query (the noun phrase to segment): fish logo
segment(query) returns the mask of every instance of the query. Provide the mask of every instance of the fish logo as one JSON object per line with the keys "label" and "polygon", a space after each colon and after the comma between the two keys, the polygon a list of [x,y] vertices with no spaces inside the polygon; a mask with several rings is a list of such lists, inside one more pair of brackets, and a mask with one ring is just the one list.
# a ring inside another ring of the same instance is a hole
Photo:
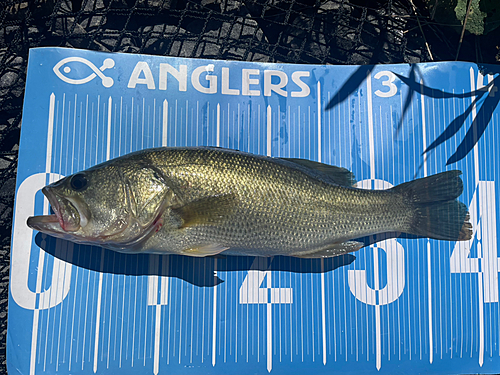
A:
{"label": "fish logo", "polygon": [[[54,73],[62,80],[67,83],[77,85],[86,83],[92,80],[98,76],[101,80],[103,86],[107,88],[111,87],[114,83],[114,80],[110,77],[104,75],[103,72],[104,70],[113,68],[115,65],[115,61],[110,58],[106,58],[103,62],[102,66],[99,68],[88,60],[80,57],[68,57],[58,62],[53,68]],[[61,70],[62,67],[67,64],[72,62],[76,62],[81,63],[89,67],[93,72],[85,78],[76,79],[67,77],[67,74],[71,73],[72,69],[70,66],[66,66]]]}

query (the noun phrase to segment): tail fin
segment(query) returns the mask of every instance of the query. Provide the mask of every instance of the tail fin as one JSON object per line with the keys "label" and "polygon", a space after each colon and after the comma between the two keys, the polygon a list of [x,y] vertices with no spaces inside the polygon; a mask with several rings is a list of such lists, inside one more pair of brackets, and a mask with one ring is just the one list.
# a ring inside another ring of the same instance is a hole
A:
{"label": "tail fin", "polygon": [[404,196],[414,208],[414,214],[412,220],[404,231],[410,234],[442,240],[469,240],[472,236],[472,226],[469,221],[469,216],[467,208],[463,203],[457,201],[456,198],[463,192],[463,183],[460,177],[461,171],[449,171],[409,182],[396,186],[392,190]]}

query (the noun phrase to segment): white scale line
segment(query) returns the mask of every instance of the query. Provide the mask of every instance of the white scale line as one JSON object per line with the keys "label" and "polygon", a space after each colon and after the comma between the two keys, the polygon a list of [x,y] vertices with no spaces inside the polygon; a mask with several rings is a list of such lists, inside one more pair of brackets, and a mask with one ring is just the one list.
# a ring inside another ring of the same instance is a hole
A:
{"label": "white scale line", "polygon": [[[420,81],[421,87],[421,98],[422,120],[422,129],[423,147],[424,151],[427,147],[426,142],[426,118],[425,101],[425,97],[423,91],[423,80]],[[428,173],[427,166],[427,154],[424,154],[423,170],[424,176],[425,177],[426,177]]]}
{"label": "white scale line", "polygon": [[52,158],[53,127],[54,123],[55,101],[55,95],[53,92],[50,96],[49,111],[48,127],[47,144],[46,167],[46,173],[50,173]]}
{"label": "white scale line", "polygon": [[[169,278],[165,276],[161,276],[160,279],[161,296],[160,297],[160,305],[167,305],[168,303],[168,292],[167,294],[169,283]],[[164,271],[168,266],[168,258],[164,257],[162,261]]]}
{"label": "white scale line", "polygon": [[[348,143],[349,147],[349,150],[347,158],[350,164],[348,165],[352,165],[352,158],[351,154],[352,150],[352,136],[354,135],[350,126],[348,131],[349,139]],[[342,316],[339,312],[339,358],[342,353],[342,330],[340,326],[342,323]],[[339,116],[338,120],[338,124],[342,123],[341,120],[341,109],[343,110],[343,114],[345,115],[347,103],[339,109],[338,114]],[[347,328],[346,322],[347,310],[347,304],[345,303],[341,305],[343,305],[344,311],[344,328]],[[334,361],[338,360],[337,359],[337,341],[335,338],[334,343]],[[336,284],[332,272],[332,281],[334,290],[335,292],[335,287],[338,287],[338,284]],[[344,280],[346,279],[348,271],[343,267],[343,272]],[[338,288],[339,301],[341,299],[342,289]],[[346,286],[344,281],[343,286],[344,297],[345,296]],[[336,331],[335,324],[334,326],[334,334]],[[335,293],[334,295],[334,304],[335,302]],[[345,346],[347,348],[347,341]],[[339,129],[341,128],[340,124],[339,127],[338,125]],[[339,131],[339,137],[340,135],[340,130]],[[347,361],[347,354],[346,359]]]}
{"label": "white scale line", "polygon": [[[326,324],[325,301],[325,287],[324,264],[324,259],[321,259],[320,263],[321,265],[321,303],[322,325],[322,344],[323,360],[323,364],[326,365],[327,358],[326,341]],[[318,133],[318,162],[322,162],[322,141],[321,134],[322,136],[321,109],[322,108],[321,101],[321,85],[318,81],[317,88],[317,99]]]}
{"label": "white scale line", "polygon": [[267,145],[266,154],[267,156],[271,156],[271,148],[272,142],[271,144],[272,130],[272,114],[271,107],[269,104],[267,107]]}
{"label": "white scale line", "polygon": [[[206,288],[203,288],[202,305],[201,312],[202,310],[202,316],[201,321],[202,325],[201,334],[201,362],[204,363],[205,351],[204,353],[205,343],[205,311],[208,309],[205,309]],[[204,271],[206,268],[206,258],[203,259]]]}
{"label": "white scale line", "polygon": [[[232,321],[233,320],[228,319],[228,312],[227,314],[228,306],[228,300],[227,295],[228,291],[228,287],[229,286],[225,285],[224,292],[224,343],[224,363],[226,363],[227,359],[227,342],[228,336],[227,332],[228,320],[230,320],[230,321],[232,325]],[[230,331],[230,336],[232,332],[232,326],[231,324]],[[191,349],[192,347],[192,337],[191,339]],[[191,334],[192,332],[192,325],[191,326]],[[193,315],[193,311],[191,315],[192,317]],[[190,360],[190,363],[192,363],[192,360]],[[191,294],[194,296],[194,293]],[[187,323],[186,321],[186,325],[187,327]],[[192,320],[191,323],[192,324]]]}
{"label": "white scale line", "polygon": [[[235,298],[235,304],[234,308],[235,314],[235,338],[234,340],[235,344],[235,363],[239,362],[238,361],[238,326],[239,304],[239,300]],[[236,276],[234,279],[233,277],[234,285],[234,290],[238,289],[239,280]],[[243,331],[243,327],[241,324],[241,331]],[[241,350],[243,346],[241,342],[241,346],[240,348]],[[241,319],[240,323],[242,323],[243,319]],[[242,338],[243,334],[239,337]],[[249,123],[249,129],[250,127],[250,121]],[[241,272],[237,272],[237,274],[239,273]]]}
{"label": "white scale line", "polygon": [[[96,124],[96,137],[95,142],[96,140],[95,147],[95,160],[94,164],[96,164],[98,163],[99,139],[99,125],[100,105],[100,95],[98,95],[97,98],[97,105]],[[91,159],[90,162],[92,163]]]}
{"label": "white scale line", "polygon": [[[154,362],[153,371],[155,375],[159,373],[160,342],[161,328],[161,305],[166,305],[168,296],[167,294],[168,286],[168,278],[164,277],[155,277],[156,281],[156,289],[158,286],[158,279],[160,279],[161,285],[161,296],[160,305],[156,304],[155,319],[155,327],[154,350]],[[168,115],[168,104],[167,100],[164,100],[163,105],[163,127],[162,146],[167,146]],[[167,263],[164,257],[162,266],[164,267],[163,274],[167,268]],[[155,296],[157,299],[157,292]]]}
{"label": "white scale line", "polygon": [[[86,351],[85,350],[86,335],[87,329],[86,331],[87,325],[87,321],[86,316],[87,318],[88,299],[89,291],[90,287],[87,287],[86,296],[85,301],[86,299],[85,307],[85,311],[84,315],[85,317],[83,331],[82,355],[82,362],[81,360],[82,367],[81,365],[82,371],[83,371],[85,360],[85,355]],[[90,271],[87,271],[87,280],[86,285],[89,286],[90,284]]]}
{"label": "white scale line", "polygon": [[122,299],[121,308],[122,306],[121,313],[122,311],[121,317],[120,342],[120,347],[119,364],[119,368],[121,368],[122,363],[123,343],[123,330],[124,322],[125,302],[126,282],[126,277],[127,276],[123,275],[123,288]]}
{"label": "white scale line", "polygon": [[[101,253],[101,265],[100,263],[101,270],[99,274],[98,295],[97,302],[95,338],[94,349],[94,353],[93,370],[95,374],[97,372],[97,368],[99,345],[100,323],[101,312],[102,296],[103,271],[102,271],[104,264],[104,252]],[[112,97],[110,96],[108,100],[107,133],[107,141],[106,156],[106,160],[109,160],[110,156],[111,134],[112,107]],[[99,111],[99,105],[98,107],[98,113]],[[96,158],[97,161],[97,155]]]}
{"label": "white scale line", "polygon": [[[479,365],[482,366],[484,362],[484,347],[485,343],[484,332],[484,305],[483,272],[479,272],[478,275],[479,319]],[[475,189],[478,188],[480,180],[479,169],[479,164],[478,145],[477,141],[473,148],[475,179]],[[474,130],[476,126],[476,115],[477,115],[475,102],[476,96],[472,96],[471,99],[473,101],[472,114],[472,126]],[[471,91],[476,91],[476,86],[474,82],[474,70],[471,66],[470,72]],[[478,259],[482,259],[482,245],[479,240],[477,247]],[[478,81],[477,86],[479,88],[479,83]],[[474,134],[474,138],[476,138],[476,134]],[[478,80],[480,77],[478,73]]]}
{"label": "white scale line", "polygon": [[159,374],[159,367],[160,341],[160,337],[161,331],[160,333],[161,321],[161,305],[156,305],[156,313],[155,328],[154,355],[154,369],[153,371],[155,375]]}
{"label": "white scale line", "polygon": [[240,103],[238,103],[237,106],[237,113],[236,111],[237,120],[233,122],[233,128],[236,128],[236,132],[237,134],[236,139],[237,137],[237,144],[236,142],[238,149],[240,146],[240,130],[239,132],[240,124],[242,128],[243,126],[243,121],[241,118],[241,114]]}
{"label": "white scale line", "polygon": [[368,119],[369,143],[370,159],[370,177],[373,181],[376,177],[375,170],[375,155],[374,136],[373,113],[372,94],[371,75],[368,71],[367,78],[367,106],[368,111],[367,115]]}
{"label": "white scale line", "polygon": [[[149,313],[150,309],[148,304],[146,302],[145,309],[142,308],[138,311],[140,312],[139,319],[140,325],[139,330],[139,337],[138,341],[139,341],[137,358],[140,359],[141,352],[143,356],[143,366],[146,366],[147,351],[148,329],[150,326],[148,321]],[[141,334],[144,333],[144,340],[143,344],[144,344],[143,350],[141,350]],[[144,290],[144,277],[141,277],[141,289]],[[144,324],[142,325],[143,318],[142,315],[144,311]],[[154,314],[154,310],[152,314],[153,315],[152,320],[153,322]],[[146,276],[146,285],[148,281]]]}
{"label": "white scale line", "polygon": [[[271,373],[272,367],[272,300],[268,300],[266,305],[267,311],[267,359],[267,371]],[[267,290],[271,290],[271,271],[266,271]],[[270,298],[267,294],[265,298]]]}
{"label": "white scale line", "polygon": [[[70,340],[69,361],[69,370],[71,373],[71,364],[73,349],[73,336],[75,323],[74,318],[75,320],[75,313],[76,299],[77,293],[74,293],[73,307],[72,318],[72,322]],[[78,275],[79,271],[79,267],[76,267],[75,286],[75,290],[77,290]],[[71,243],[71,247],[73,251],[73,243]]]}
{"label": "white scale line", "polygon": [[183,296],[184,288],[180,287],[180,299],[179,304],[180,308],[179,313],[179,330],[178,328],[179,336],[179,341],[178,346],[179,350],[178,355],[179,358],[178,363],[181,364],[182,354],[182,347],[183,331],[182,333],[183,325],[183,317],[187,314],[183,312]]}
{"label": "white scale line", "polygon": [[[210,129],[210,102],[207,102],[206,118],[206,122],[207,130]],[[207,135],[207,142],[209,136]],[[207,133],[208,134],[208,130]]]}
{"label": "white scale line", "polygon": [[[279,338],[279,345],[278,349],[279,357],[279,361],[281,364],[282,360],[282,334],[283,336],[282,330],[282,303],[284,303],[287,299],[286,297],[282,299],[282,293],[281,295],[282,286],[281,279],[282,281],[281,273],[278,269],[277,273],[278,277],[278,289],[280,292],[278,299],[278,313],[279,321],[278,323],[279,331],[277,334]],[[286,342],[286,333],[284,338]],[[284,311],[286,309],[284,308],[283,308]],[[285,348],[285,352],[286,354],[286,350]],[[286,318],[285,321],[286,323]]]}
{"label": "white scale line", "polygon": [[111,130],[112,110],[112,97],[110,96],[108,100],[108,120],[107,139],[107,145],[106,160],[108,160],[110,159],[110,155],[111,135]]}
{"label": "white scale line", "polygon": [[[374,139],[373,116],[372,91],[371,78],[370,71],[367,75],[367,89],[368,125],[369,137],[370,159],[370,176],[373,181],[375,178],[375,158]],[[377,302],[375,306],[376,340],[376,367],[379,371],[381,367],[381,357],[382,353],[381,342],[381,327],[380,306]],[[379,274],[378,253],[378,249],[375,245],[373,248],[374,264],[374,284],[375,290],[379,290]]]}
{"label": "white scale line", "polygon": [[[427,282],[428,290],[428,323],[429,345],[429,362],[433,364],[433,328],[432,305],[432,275],[431,248],[430,241],[428,238],[427,243],[427,274],[428,278]],[[421,97],[422,119],[422,126],[423,132],[422,136],[423,140],[423,150],[427,149],[426,140],[426,118],[425,101],[425,97],[423,93],[423,80],[420,81],[421,87]],[[424,154],[423,169],[424,177],[428,176],[427,161],[427,154]]]}
{"label": "white scale line", "polygon": [[[147,300],[145,316],[146,318],[144,342],[143,365],[146,366],[147,348],[147,335],[148,327],[147,323],[148,309],[149,306],[155,306],[153,313],[155,317],[154,334],[154,356],[153,371],[155,375],[157,375],[159,371],[159,348],[161,320],[161,307],[158,303],[158,286],[159,276],[155,275],[155,264],[160,272],[159,255],[149,255],[149,270],[147,280]],[[153,104],[153,135],[155,131],[156,101],[154,99]],[[154,134],[153,136],[153,144],[155,144]],[[149,115],[148,117],[148,126],[149,124]]]}
{"label": "white scale line", "polygon": [[[162,332],[161,327],[161,305],[168,305],[168,293],[169,281],[168,277],[163,277],[163,275],[160,279],[160,286],[161,290],[160,301],[160,305],[156,307],[156,315],[155,332],[154,355],[154,368],[159,371],[160,343],[160,336]],[[163,257],[162,262],[162,266],[163,274],[167,270],[169,265],[168,260],[170,258]]]}
{"label": "white scale line", "polygon": [[[49,298],[47,300],[44,304],[49,310],[52,303],[52,299],[57,297],[57,293],[59,285],[54,282],[52,282],[49,294]],[[52,334],[50,340],[49,338],[50,344],[50,359],[49,363],[52,364],[53,362],[52,357],[53,353],[54,339],[54,334],[56,323],[56,317],[54,312],[54,316],[51,324],[52,330]],[[52,274],[57,276],[53,279],[55,280],[59,278],[59,276],[61,267],[59,261],[58,263],[54,262]],[[60,240],[56,244],[55,252],[60,254],[62,250],[61,249],[62,246]],[[45,354],[44,365],[44,372],[45,370],[45,362],[47,355],[48,350],[47,345],[47,340],[46,342]],[[46,337],[50,336],[49,335],[49,319],[48,321],[46,333]],[[61,137],[62,140],[62,134]]]}
{"label": "white scale line", "polygon": [[326,343],[326,324],[325,303],[325,285],[324,264],[324,259],[321,259],[321,286],[322,308],[322,329],[323,347],[322,345],[323,353],[323,364],[326,365],[327,358]]}
{"label": "white scale line", "polygon": [[[108,321],[109,319],[108,328],[108,334],[107,355],[107,368],[109,368],[110,352],[110,345],[112,320],[113,303],[113,298],[114,292],[113,294],[114,282],[114,275],[112,275],[111,278],[111,292],[110,301],[109,312],[109,316]],[[115,333],[116,331],[116,326],[115,328]],[[116,340],[115,343],[116,345]]]}
{"label": "white scale line", "polygon": [[169,365],[170,361],[170,351],[171,331],[171,327],[173,326],[171,317],[172,315],[171,310],[172,312],[172,305],[170,302],[168,310],[168,324],[167,343],[167,351],[166,349],[167,355],[167,365]]}
{"label": "white scale line", "polygon": [[320,82],[318,82],[317,87],[317,109],[318,115],[317,113],[318,119],[318,124],[317,122],[318,128],[318,162],[322,162],[321,156],[322,152],[321,133],[322,128],[321,119],[321,86]]}
{"label": "white scale line", "polygon": [[[266,308],[267,316],[266,322],[267,324],[266,331],[267,344],[266,363],[267,371],[271,373],[272,367],[272,304],[272,300],[267,300]],[[267,107],[267,137],[266,141],[267,147],[266,153],[268,157],[272,155],[272,110],[270,104]],[[271,290],[271,271],[266,271],[266,281],[268,290]],[[267,294],[265,298],[269,298]]]}
{"label": "white scale line", "polygon": [[220,147],[220,105],[218,102],[217,106],[217,110],[216,127],[216,132],[217,130],[216,137],[216,146],[219,147]]}
{"label": "white scale line", "polygon": [[[159,354],[160,350],[159,343],[160,345],[161,313],[161,305],[158,304],[158,286],[159,276],[154,275],[155,271],[155,265],[158,265],[158,272],[160,267],[159,260],[159,256],[155,255],[150,255],[149,262],[148,291],[147,302],[147,306],[155,306],[153,311],[155,315],[154,338],[154,360],[153,371],[155,375],[159,373]],[[144,362],[146,361],[146,333],[145,335]],[[147,324],[146,326],[146,332],[147,330]]]}
{"label": "white scale line", "polygon": [[[355,359],[357,362],[359,358],[358,349],[358,337],[359,333],[358,328],[358,310],[357,305],[358,304],[354,303],[354,316],[350,318],[355,321],[355,332],[356,342],[355,340],[356,355]],[[360,115],[365,112],[368,118],[373,115],[373,108],[372,112],[368,113],[363,106],[363,110],[361,104],[361,100],[358,100],[358,118],[357,122],[361,125],[363,120]],[[370,160],[370,173],[374,174],[374,162],[372,157]],[[371,135],[369,138],[370,142],[373,138],[373,126],[367,130],[371,131]],[[364,269],[367,270],[367,265],[368,257],[365,257],[364,264]],[[365,293],[367,293],[369,288],[368,283],[365,283]],[[359,126],[360,138],[361,140],[362,132],[362,126]],[[370,183],[369,188],[374,188],[374,181]],[[375,143],[369,143],[369,150],[375,148],[370,146]],[[368,317],[368,306],[366,306],[367,314]],[[361,286],[358,286],[358,289],[361,290]],[[352,353],[352,347],[351,349],[351,355]],[[371,92],[369,95],[371,96]],[[352,339],[352,333],[351,336]]]}
{"label": "white scale line", "polygon": [[165,99],[163,102],[163,123],[162,142],[162,146],[167,146],[168,126],[168,101]]}
{"label": "white scale line", "polygon": [[[49,100],[49,113],[47,135],[47,141],[46,164],[45,172],[50,174],[52,159],[52,153],[53,131],[55,107],[55,94],[51,93]],[[30,362],[30,374],[33,375],[35,371],[37,343],[38,329],[39,322],[40,306],[36,306],[34,311],[32,332],[32,336]],[[44,250],[40,249],[39,252],[38,268],[36,286],[36,294],[40,297],[42,283],[43,269],[45,254]],[[48,202],[45,197],[43,205],[43,214],[48,215]],[[39,305],[43,301],[39,300]]]}
{"label": "white scale line", "polygon": [[99,344],[100,320],[101,313],[102,291],[103,274],[102,270],[104,263],[104,253],[102,250],[101,255],[101,271],[99,274],[98,296],[97,300],[96,325],[95,333],[94,352],[94,357],[93,370],[95,374],[97,371],[98,354]]}
{"label": "white scale line", "polygon": [[[498,302],[498,263],[495,244],[496,242],[496,232],[494,232],[496,225],[496,214],[494,209],[489,209],[487,212],[488,225],[486,228],[485,238],[487,239],[487,249],[488,259],[487,264],[489,264],[489,274],[484,278],[491,281],[490,287],[491,289],[488,294],[489,296],[487,302]],[[493,182],[488,182],[485,186],[485,194],[488,198],[489,203],[492,207],[496,207],[495,187]],[[493,350],[493,333],[492,321],[495,323],[494,319],[490,319],[490,332],[492,332],[490,336],[490,357],[492,356]],[[492,307],[491,303],[489,304],[490,312],[490,316],[494,316],[491,310]],[[492,118],[492,124],[493,130],[495,125]],[[496,155],[494,151],[492,155]],[[493,253],[490,249],[494,250]]]}
{"label": "white scale line", "polygon": [[[65,132],[64,134],[65,118],[65,109],[66,105],[65,92],[63,95],[62,103],[61,124],[60,126],[55,126],[60,129],[61,133],[60,137],[59,160],[59,165],[58,172],[62,174],[62,163],[63,147],[64,143],[68,143],[64,141]],[[58,115],[56,118],[56,125],[57,123]],[[69,133],[69,128],[68,131]]]}
{"label": "white scale line", "polygon": [[[74,101],[73,127],[72,153],[71,162],[71,167],[70,172],[72,173],[74,169],[75,151],[76,128],[77,108],[77,94],[75,94]],[[68,334],[68,319],[70,314],[70,310],[66,308],[66,317],[65,332],[63,358],[62,364],[66,362],[66,354]],[[67,259],[73,259],[73,248],[74,246],[72,242],[68,242],[66,250]],[[70,341],[72,341],[73,332],[73,328],[74,320],[72,323]],[[67,267],[69,267],[69,271],[72,272],[72,265],[68,263]],[[76,290],[76,285],[77,279],[75,278],[74,290]],[[69,115],[70,111],[68,111],[68,125],[69,123]],[[73,319],[74,317],[74,305],[73,307]],[[71,285],[71,278],[69,281],[69,285]],[[71,362],[71,358],[69,358],[69,362]],[[59,358],[56,362],[59,363]],[[66,170],[67,168],[67,162],[66,164]],[[59,331],[59,337],[61,334]],[[75,302],[75,299],[72,301]],[[59,354],[59,348],[58,351]]]}
{"label": "white scale line", "polygon": [[[480,180],[479,171],[479,162],[477,144],[474,147],[474,164],[475,178],[475,182],[476,188],[478,185]],[[472,110],[472,125],[474,128],[476,121],[476,104],[475,102],[476,96],[472,96],[471,99],[473,103]],[[474,70],[471,66],[470,71],[471,92],[476,90],[474,75]]]}
{"label": "white scale line", "polygon": [[[145,99],[143,96],[142,109],[142,123],[140,139],[141,139],[141,149],[145,148],[144,147],[144,130],[145,112]],[[139,112],[137,115],[138,115],[139,118]],[[148,124],[149,126],[149,123]]]}
{"label": "white scale line", "polygon": [[429,348],[429,362],[433,364],[433,327],[432,306],[432,278],[431,272],[432,268],[431,255],[431,251],[430,240],[427,243],[427,258],[428,280],[428,316]]}
{"label": "white scale line", "polygon": [[[156,147],[156,136],[155,138],[157,126],[156,125],[156,98],[154,98],[153,101],[153,117],[152,130],[153,134],[152,135],[152,139],[153,147]],[[150,108],[148,105],[148,120],[149,118]]]}
{"label": "white scale line", "polygon": [[150,254],[149,265],[148,287],[147,290],[147,305],[156,305],[158,297],[158,278],[153,274],[156,272],[155,267],[155,263],[157,256],[151,255]]}
{"label": "white scale line", "polygon": [[[135,285],[134,302],[133,301],[134,309],[133,320],[132,333],[132,337],[131,358],[131,367],[135,366],[134,365],[134,361],[135,355],[134,357],[135,349],[135,344],[136,340],[135,339],[135,335],[137,330],[136,328],[136,324],[137,318],[136,320],[137,304],[137,296],[138,282],[136,277],[135,281]],[[136,264],[136,269],[137,271],[138,264]]]}
{"label": "white scale line", "polygon": [[[479,314],[479,364],[482,368],[484,361],[484,345],[485,341],[484,336],[484,295],[483,276],[482,272],[478,274],[478,292]],[[478,241],[477,247],[478,259],[482,259],[482,243]]]}
{"label": "white scale line", "polygon": [[86,160],[86,154],[87,146],[86,148],[87,142],[87,138],[88,120],[88,95],[86,95],[86,105],[85,124],[84,138],[83,147],[83,153],[84,151],[83,158],[83,164],[85,168]]}
{"label": "white scale line", "polygon": [[[376,333],[376,367],[379,371],[381,367],[381,326],[380,305],[377,303],[375,306]],[[373,247],[374,259],[374,285],[376,291],[380,290],[379,279],[378,253],[378,248],[376,245]]]}
{"label": "white scale line", "polygon": [[[213,289],[214,290],[213,297],[213,321],[212,342],[212,365],[215,366],[216,360],[216,346],[217,324],[217,292],[218,288],[216,284]],[[215,259],[214,262],[214,276],[217,277],[217,259]]]}
{"label": "white scale line", "polygon": [[261,128],[261,117],[260,104],[258,105],[257,116],[257,153],[260,154],[260,148],[261,138],[260,134]]}

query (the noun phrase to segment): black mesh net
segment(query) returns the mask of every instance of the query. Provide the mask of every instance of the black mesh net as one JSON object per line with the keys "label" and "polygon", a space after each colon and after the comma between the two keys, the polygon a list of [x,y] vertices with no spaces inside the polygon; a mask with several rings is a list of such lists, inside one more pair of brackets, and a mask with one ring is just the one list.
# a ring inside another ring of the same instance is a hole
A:
{"label": "black mesh net", "polygon": [[[372,64],[454,60],[460,34],[432,21],[423,3],[409,0],[164,0],[41,0],[32,1],[14,0],[0,2],[0,267],[0,372],[6,372],[5,358],[7,315],[9,255],[17,157],[28,52],[30,48],[42,46],[62,46],[95,50],[216,59],[317,64]],[[487,63],[495,63],[500,37],[500,31],[485,37],[466,35],[459,59]]]}

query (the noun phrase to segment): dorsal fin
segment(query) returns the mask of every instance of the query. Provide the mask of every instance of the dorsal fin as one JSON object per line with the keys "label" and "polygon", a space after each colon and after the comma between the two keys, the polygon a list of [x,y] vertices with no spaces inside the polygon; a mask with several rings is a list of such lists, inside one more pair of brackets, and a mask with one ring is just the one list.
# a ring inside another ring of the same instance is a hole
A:
{"label": "dorsal fin", "polygon": [[292,158],[282,158],[282,159],[302,166],[315,171],[327,177],[329,181],[339,185],[344,186],[352,187],[356,182],[355,178],[352,172],[344,168],[340,167],[333,166],[326,164],[314,161],[304,159]]}

